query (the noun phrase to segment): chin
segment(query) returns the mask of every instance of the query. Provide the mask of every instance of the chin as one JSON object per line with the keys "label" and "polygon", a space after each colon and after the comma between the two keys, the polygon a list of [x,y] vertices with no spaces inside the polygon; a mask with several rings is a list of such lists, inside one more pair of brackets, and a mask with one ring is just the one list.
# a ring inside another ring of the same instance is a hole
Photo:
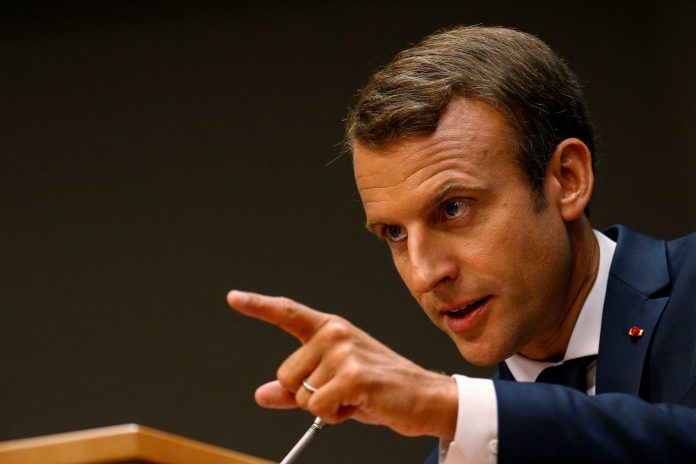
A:
{"label": "chin", "polygon": [[481,359],[477,358],[466,358],[465,356],[466,361],[470,364],[476,367],[490,367],[497,366],[504,359],[497,360],[486,358]]}
{"label": "chin", "polygon": [[465,349],[459,348],[460,353],[462,356],[468,363],[478,367],[487,367],[494,366],[505,359],[506,359],[506,356],[500,355],[487,349],[473,350],[470,346]]}
{"label": "chin", "polygon": [[493,343],[484,343],[480,342],[476,343],[468,342],[460,340],[454,340],[458,350],[464,359],[469,363],[478,367],[488,367],[496,365],[512,355],[506,353],[506,347]]}

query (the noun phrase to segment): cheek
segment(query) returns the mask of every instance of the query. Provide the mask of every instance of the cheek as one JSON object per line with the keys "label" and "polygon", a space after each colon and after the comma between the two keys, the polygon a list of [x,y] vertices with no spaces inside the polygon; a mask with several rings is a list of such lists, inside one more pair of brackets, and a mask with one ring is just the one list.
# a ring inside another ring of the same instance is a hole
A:
{"label": "cheek", "polygon": [[474,239],[460,245],[458,255],[460,262],[466,263],[465,275],[476,275],[480,278],[493,281],[508,286],[514,278],[518,278],[519,268],[524,261],[529,250],[524,233],[520,234],[515,228],[499,225],[495,225],[486,228]]}
{"label": "cheek", "polygon": [[546,217],[534,214],[518,217],[512,216],[490,228],[487,234],[487,239],[479,254],[481,261],[485,261],[489,271],[508,298],[513,299],[509,303],[524,306],[530,302],[537,299],[549,284],[548,279],[558,268],[556,261],[560,258],[558,246],[558,234],[554,233],[553,225],[549,224]]}
{"label": "cheek", "polygon": [[510,257],[514,256],[514,260],[508,259],[509,269],[514,270],[514,274],[509,277],[515,292],[514,296],[530,318],[539,317],[547,317],[552,310],[561,304],[562,289],[566,288],[569,277],[570,259],[569,243],[563,239],[567,236],[560,230],[556,230],[558,225],[551,223],[541,224],[529,229],[513,243],[511,243]]}

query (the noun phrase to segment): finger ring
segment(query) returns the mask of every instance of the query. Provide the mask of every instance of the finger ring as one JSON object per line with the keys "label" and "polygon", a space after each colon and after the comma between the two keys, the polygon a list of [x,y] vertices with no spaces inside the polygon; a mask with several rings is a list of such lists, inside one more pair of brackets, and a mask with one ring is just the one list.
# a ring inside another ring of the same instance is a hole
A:
{"label": "finger ring", "polygon": [[318,389],[319,388],[315,387],[307,382],[308,381],[304,380],[302,382],[302,386],[308,391],[311,393],[315,393]]}

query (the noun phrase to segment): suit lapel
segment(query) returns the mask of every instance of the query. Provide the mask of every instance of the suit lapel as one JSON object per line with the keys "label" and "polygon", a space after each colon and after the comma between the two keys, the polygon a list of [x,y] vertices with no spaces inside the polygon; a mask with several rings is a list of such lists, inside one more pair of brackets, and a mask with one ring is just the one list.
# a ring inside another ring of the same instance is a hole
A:
{"label": "suit lapel", "polygon": [[[606,296],[600,340],[597,370],[597,393],[617,392],[628,393],[638,397],[644,362],[654,329],[665,306],[668,298],[649,299],[614,277],[610,276]],[[637,337],[629,336],[629,329],[634,326],[644,330],[643,336]]]}
{"label": "suit lapel", "polygon": [[[644,363],[653,333],[659,319],[669,299],[662,291],[670,283],[665,243],[618,226],[605,232],[607,236],[617,241],[617,246],[611,266],[604,306],[600,339],[596,387],[597,393],[620,392],[639,396]],[[644,330],[643,336],[629,336],[629,329],[634,326]]]}

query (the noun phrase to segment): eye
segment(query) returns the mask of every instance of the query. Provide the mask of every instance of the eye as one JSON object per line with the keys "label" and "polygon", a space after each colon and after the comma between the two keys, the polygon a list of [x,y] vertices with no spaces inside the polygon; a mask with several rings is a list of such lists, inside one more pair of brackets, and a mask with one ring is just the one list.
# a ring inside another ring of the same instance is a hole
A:
{"label": "eye", "polygon": [[453,199],[445,202],[442,207],[446,218],[450,219],[454,219],[459,217],[466,213],[470,207],[469,203],[461,199]]}
{"label": "eye", "polygon": [[391,225],[384,228],[384,234],[390,241],[397,242],[404,240],[407,236],[406,231],[402,227],[394,225]]}

